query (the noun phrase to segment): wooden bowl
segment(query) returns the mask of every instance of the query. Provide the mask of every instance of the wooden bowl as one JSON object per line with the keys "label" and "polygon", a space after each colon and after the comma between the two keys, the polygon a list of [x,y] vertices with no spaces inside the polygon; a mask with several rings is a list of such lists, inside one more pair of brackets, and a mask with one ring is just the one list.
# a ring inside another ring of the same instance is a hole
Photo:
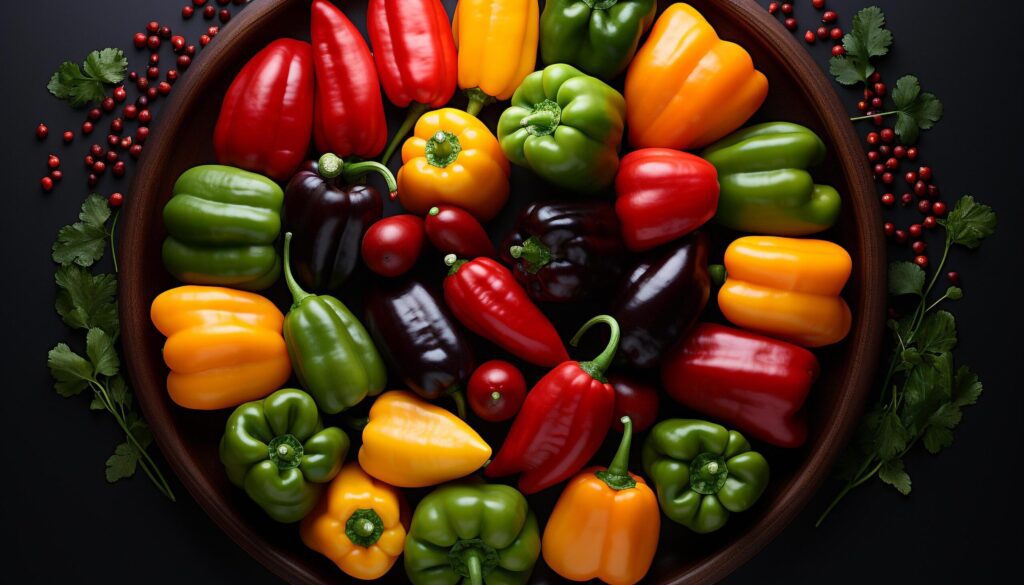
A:
{"label": "wooden bowl", "polygon": [[[843,343],[818,352],[824,370],[807,406],[811,430],[806,446],[795,450],[762,448],[772,465],[772,483],[759,504],[747,513],[734,515],[725,530],[700,537],[667,520],[663,522],[661,544],[647,582],[692,584],[716,582],[754,555],[793,519],[824,480],[857,421],[875,369],[883,328],[885,299],[885,255],[874,189],[858,139],[828,79],[787,31],[752,0],[692,0],[724,38],[742,44],[771,82],[770,96],[754,121],[779,119],[805,124],[820,134],[829,148],[828,160],[817,172],[821,181],[837,186],[845,201],[840,223],[825,236],[842,244],[853,256],[854,270],[845,294],[855,316],[852,332]],[[302,546],[295,527],[275,524],[228,481],[218,459],[217,446],[228,412],[196,412],[179,408],[170,401],[165,390],[166,369],[161,354],[163,338],[149,323],[149,304],[158,293],[177,285],[162,266],[160,251],[165,232],[160,214],[177,176],[189,167],[213,161],[212,132],[223,95],[235,74],[249,58],[274,38],[285,36],[308,39],[308,0],[258,0],[235,18],[211,44],[174,89],[141,160],[121,225],[125,228],[120,240],[122,337],[129,372],[138,399],[160,449],[185,487],[220,527],[257,560],[289,582],[325,584],[347,579],[332,563]],[[506,232],[519,208],[529,200],[559,194],[519,168],[513,176],[514,196],[506,211],[488,227],[497,239]],[[558,486],[531,498],[531,505],[545,518],[562,487]],[[358,27],[364,24],[365,2],[344,2],[343,7]],[[358,309],[361,300],[355,298],[365,274],[346,284],[343,300]],[[539,560],[532,583],[553,583],[561,580]],[[566,335],[583,321],[577,310],[555,321]],[[483,432],[496,448],[500,445],[505,427],[484,427]],[[399,562],[382,582],[403,584],[407,580]],[[404,113],[388,105],[389,127],[395,129]],[[502,107],[494,104],[482,116],[493,127]],[[663,399],[665,417],[686,412]],[[268,294],[286,308],[284,291],[276,288]],[[714,233],[720,245],[736,234]],[[423,492],[412,492],[411,499],[415,502]],[[399,209],[388,202],[387,214]],[[450,13],[455,0],[446,0]],[[457,95],[455,106],[465,103]],[[443,272],[438,264],[437,281]]]}

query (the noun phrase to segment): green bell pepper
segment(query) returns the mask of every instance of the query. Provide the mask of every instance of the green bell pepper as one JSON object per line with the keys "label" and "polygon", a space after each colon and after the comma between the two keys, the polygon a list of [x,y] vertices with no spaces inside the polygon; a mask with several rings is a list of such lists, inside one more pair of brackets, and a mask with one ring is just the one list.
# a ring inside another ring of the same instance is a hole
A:
{"label": "green bell pepper", "polygon": [[423,499],[415,510],[405,544],[404,561],[406,572],[413,585],[453,585],[460,582],[472,585],[522,585],[527,582],[540,552],[541,544],[537,521],[525,498],[518,490],[506,485],[463,482],[437,488]]}
{"label": "green bell pepper", "polygon": [[654,481],[661,509],[668,518],[698,533],[708,533],[723,528],[731,513],[745,511],[753,505],[765,490],[769,479],[769,466],[763,456],[751,450],[751,446],[740,433],[706,421],[686,419],[668,419],[657,424],[652,428],[643,448],[643,466],[648,476]]}
{"label": "green bell pepper", "polygon": [[586,75],[569,65],[556,64],[528,75],[513,95],[510,107],[503,112],[498,125],[498,136],[502,149],[511,162],[531,169],[543,178],[559,186],[582,192],[594,192],[606,188],[613,180],[619,164],[618,150],[624,128],[625,102],[621,94],[597,78]]}
{"label": "green bell pepper", "polygon": [[653,24],[657,6],[656,0],[547,0],[540,18],[540,47],[542,60],[545,64],[568,63],[591,75],[609,81],[624,71],[636,52],[641,37]]}
{"label": "green bell pepper", "polygon": [[324,428],[316,404],[310,395],[298,389],[281,389],[262,400],[245,403],[237,407],[229,417],[220,445],[220,457],[231,482],[240,487],[274,520],[285,523],[298,521],[308,514],[318,501],[324,484],[332,480],[339,472],[350,445],[349,436],[337,427]]}
{"label": "green bell pepper", "polygon": [[382,391],[386,382],[386,369],[381,357],[365,327],[342,302],[333,296],[312,294],[303,290],[292,275],[289,258],[292,233],[285,234],[284,261],[284,273],[287,285],[293,297],[293,304],[284,321],[283,335],[293,368],[302,386],[312,394],[321,410],[329,414],[335,414],[356,405],[368,395],[377,395]]}
{"label": "green bell pepper", "polygon": [[284,196],[281,188],[269,178],[248,171],[221,165],[203,165],[186,170],[175,183],[170,199],[163,210],[163,217],[168,236],[164,242],[162,253],[165,266],[178,280],[189,284],[219,285],[248,290],[264,290],[276,282],[280,274],[281,262],[274,245],[281,227],[280,214]]}
{"label": "green bell pepper", "polygon": [[721,186],[716,221],[722,225],[739,231],[784,236],[801,236],[821,232],[832,226],[838,218],[841,206],[840,196],[834,188],[826,185],[816,185],[807,169],[823,162],[826,152],[826,146],[815,133],[804,126],[782,122],[773,122],[753,126],[739,131],[708,147],[701,156],[717,168]]}

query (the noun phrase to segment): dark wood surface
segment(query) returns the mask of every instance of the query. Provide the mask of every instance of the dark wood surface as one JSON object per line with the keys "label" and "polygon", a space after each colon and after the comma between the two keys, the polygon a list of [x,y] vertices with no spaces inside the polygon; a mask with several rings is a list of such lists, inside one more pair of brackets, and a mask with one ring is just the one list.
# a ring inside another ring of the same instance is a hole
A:
{"label": "dark wood surface", "polygon": [[[757,120],[781,119],[803,123],[818,131],[829,146],[829,159],[820,171],[821,179],[836,185],[844,195],[844,211],[839,225],[828,235],[844,245],[854,258],[854,274],[845,293],[855,313],[854,329],[844,343],[821,352],[824,372],[810,404],[811,432],[807,445],[797,451],[768,450],[774,476],[769,490],[753,512],[735,516],[729,526],[718,534],[699,538],[671,522],[664,522],[661,547],[648,578],[657,583],[708,583],[718,580],[750,558],[788,524],[824,480],[859,415],[879,352],[884,306],[884,252],[872,183],[864,165],[858,140],[829,82],[802,48],[752,0],[694,2],[724,37],[744,45],[771,81],[771,93]],[[331,583],[340,577],[334,565],[303,547],[293,527],[282,527],[266,519],[241,491],[228,484],[215,450],[223,426],[225,413],[189,412],[172,404],[165,391],[160,337],[149,322],[149,304],[158,293],[174,285],[160,262],[160,245],[164,236],[160,215],[176,176],[191,166],[213,161],[209,135],[225,88],[242,64],[269,41],[282,35],[308,39],[308,3],[304,0],[260,0],[245,10],[216,40],[179,85],[161,115],[157,133],[147,145],[132,188],[121,245],[121,305],[125,356],[137,396],[161,449],[180,480],[216,523],[250,554],[280,576],[294,583]],[[497,238],[507,229],[519,208],[551,191],[528,173],[516,170],[512,203],[489,227]],[[544,517],[560,490],[555,487],[530,499]],[[362,25],[364,2],[343,3],[353,21]],[[541,562],[532,582],[545,583],[559,580]],[[358,306],[358,281],[346,284],[342,299]],[[384,583],[402,583],[405,579],[400,564],[385,577]],[[496,448],[500,444],[501,428],[485,429]],[[492,106],[483,118],[493,126],[501,106]],[[392,129],[401,113],[389,108]],[[724,244],[731,235],[721,233],[718,241]],[[270,296],[283,301],[279,288]]]}

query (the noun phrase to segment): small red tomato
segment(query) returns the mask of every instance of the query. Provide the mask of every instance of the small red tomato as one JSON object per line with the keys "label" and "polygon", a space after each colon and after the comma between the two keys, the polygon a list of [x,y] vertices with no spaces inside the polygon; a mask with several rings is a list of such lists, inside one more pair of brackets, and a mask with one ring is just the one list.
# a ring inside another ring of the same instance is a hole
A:
{"label": "small red tomato", "polygon": [[388,277],[396,277],[411,269],[419,258],[425,236],[423,220],[417,216],[409,214],[403,214],[384,218],[371,225],[365,234],[361,246],[362,258],[369,268],[377,274]]}
{"label": "small red tomato", "polygon": [[657,389],[651,385],[632,379],[616,375],[609,375],[608,380],[615,392],[615,402],[612,426],[617,432],[623,432],[623,427],[620,419],[624,416],[628,416],[632,419],[634,432],[642,432],[652,426],[656,420],[658,411],[659,399]]}
{"label": "small red tomato", "polygon": [[467,388],[467,397],[470,407],[477,416],[488,422],[500,422],[512,418],[520,410],[526,394],[526,382],[521,372],[511,363],[501,360],[491,360],[480,365],[471,376]]}

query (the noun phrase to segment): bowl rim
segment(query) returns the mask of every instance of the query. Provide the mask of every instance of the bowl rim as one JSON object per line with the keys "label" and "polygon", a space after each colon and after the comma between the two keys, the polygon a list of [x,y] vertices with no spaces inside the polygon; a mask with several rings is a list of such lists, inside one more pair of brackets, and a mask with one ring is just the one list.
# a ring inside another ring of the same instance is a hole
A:
{"label": "bowl rim", "polygon": [[[668,585],[689,585],[719,581],[751,558],[776,537],[808,503],[827,476],[854,429],[872,383],[879,356],[885,312],[885,249],[881,229],[881,214],[875,202],[875,187],[866,164],[849,164],[863,158],[859,139],[833,86],[810,55],[780,23],[753,0],[714,0],[723,12],[747,24],[752,34],[760,37],[772,58],[788,70],[812,103],[815,116],[821,120],[849,186],[844,212],[853,214],[859,262],[854,264],[855,276],[860,285],[856,300],[858,316],[847,340],[855,367],[847,374],[847,392],[839,398],[816,444],[812,446],[774,506],[736,540],[693,564],[687,571],[662,582]],[[246,552],[279,577],[291,582],[318,582],[318,577],[271,546],[240,517],[222,505],[215,489],[205,477],[195,459],[188,455],[180,436],[166,430],[173,424],[166,403],[150,399],[151,393],[138,388],[164,388],[161,377],[141,366],[139,355],[150,349],[131,340],[143,339],[149,324],[149,300],[145,299],[139,276],[144,260],[142,247],[130,243],[143,240],[146,228],[140,218],[148,215],[153,202],[131,198],[125,207],[126,219],[118,245],[122,268],[119,301],[125,363],[141,409],[151,428],[156,444],[183,485],[211,519]],[[157,130],[169,120],[181,120],[198,96],[196,89],[206,70],[214,69],[231,47],[220,37],[248,37],[265,19],[277,16],[304,0],[257,0],[236,16],[224,34],[215,37],[179,84],[158,118]],[[153,192],[147,170],[169,155],[170,141],[154,139],[144,150],[130,188],[132,193]]]}

